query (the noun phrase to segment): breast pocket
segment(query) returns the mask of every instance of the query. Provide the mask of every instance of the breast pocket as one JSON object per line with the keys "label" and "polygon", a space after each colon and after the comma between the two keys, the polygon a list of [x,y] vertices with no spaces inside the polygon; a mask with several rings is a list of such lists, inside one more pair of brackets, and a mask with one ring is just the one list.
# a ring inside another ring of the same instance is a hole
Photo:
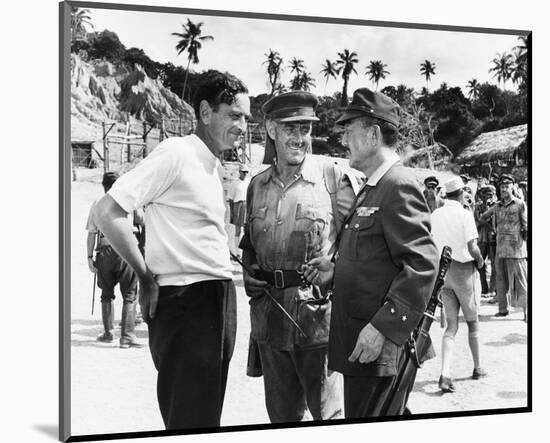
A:
{"label": "breast pocket", "polygon": [[267,207],[264,207],[252,210],[250,215],[248,221],[250,228],[253,233],[258,233],[267,232],[269,229],[269,225],[267,222]]}
{"label": "breast pocket", "polygon": [[350,222],[348,227],[351,231],[351,243],[350,247],[352,254],[352,258],[359,260],[366,260],[372,257],[373,249],[376,237],[380,234],[377,231],[376,226],[377,214],[373,214],[368,216],[357,216]]}
{"label": "breast pocket", "polygon": [[288,247],[288,255],[294,257],[298,251],[298,256],[303,257],[305,261],[317,255],[322,248],[322,243],[323,233],[327,226],[328,215],[327,211],[315,207],[298,204],[296,210],[296,214],[293,229],[290,236]]}

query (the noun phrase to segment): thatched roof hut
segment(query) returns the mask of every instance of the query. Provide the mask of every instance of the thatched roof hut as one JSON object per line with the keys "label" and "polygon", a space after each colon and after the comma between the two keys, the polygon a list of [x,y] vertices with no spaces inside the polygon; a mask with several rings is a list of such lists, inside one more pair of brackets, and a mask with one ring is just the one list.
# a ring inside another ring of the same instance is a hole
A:
{"label": "thatched roof hut", "polygon": [[527,157],[527,125],[525,124],[490,132],[483,133],[476,138],[473,142],[468,145],[456,159],[456,163],[469,167],[495,163],[500,165],[509,164],[521,165],[526,163]]}

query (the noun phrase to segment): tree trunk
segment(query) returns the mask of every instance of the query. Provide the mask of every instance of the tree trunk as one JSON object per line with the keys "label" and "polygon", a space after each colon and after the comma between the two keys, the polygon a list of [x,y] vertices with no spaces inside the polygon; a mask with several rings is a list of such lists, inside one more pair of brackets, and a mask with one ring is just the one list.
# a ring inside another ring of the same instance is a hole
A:
{"label": "tree trunk", "polygon": [[187,80],[189,73],[189,68],[191,60],[190,58],[189,58],[185,77],[184,82],[181,99],[183,100],[181,101],[185,101],[184,98],[186,86]]}
{"label": "tree trunk", "polygon": [[347,106],[348,102],[347,93],[347,87],[348,79],[346,78],[344,78],[344,82],[342,94],[342,101],[341,99],[342,106]]}

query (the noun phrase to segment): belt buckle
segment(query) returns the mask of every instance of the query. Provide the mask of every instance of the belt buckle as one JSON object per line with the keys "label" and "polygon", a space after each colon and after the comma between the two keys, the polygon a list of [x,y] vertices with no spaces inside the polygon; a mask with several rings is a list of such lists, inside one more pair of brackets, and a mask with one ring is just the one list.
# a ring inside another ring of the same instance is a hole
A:
{"label": "belt buckle", "polygon": [[274,278],[275,288],[279,289],[283,289],[284,287],[284,277],[283,270],[275,270],[274,273]]}

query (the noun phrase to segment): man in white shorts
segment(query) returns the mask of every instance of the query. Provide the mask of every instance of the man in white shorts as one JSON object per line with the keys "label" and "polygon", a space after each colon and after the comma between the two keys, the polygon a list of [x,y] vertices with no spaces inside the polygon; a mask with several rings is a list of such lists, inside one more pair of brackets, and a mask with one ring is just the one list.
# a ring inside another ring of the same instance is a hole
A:
{"label": "man in white shorts", "polygon": [[444,246],[450,246],[452,250],[452,260],[442,292],[442,298],[447,324],[442,343],[442,364],[439,388],[444,392],[454,392],[455,388],[451,376],[450,370],[455,338],[458,328],[458,316],[461,308],[468,327],[468,340],[474,363],[472,379],[478,379],[488,374],[480,365],[479,333],[478,314],[481,291],[478,269],[485,264],[477,243],[478,234],[472,212],[464,208],[462,204],[464,189],[464,183],[460,177],[456,177],[445,183],[445,188],[447,199],[444,206],[435,210],[432,214],[432,235],[440,253]]}

